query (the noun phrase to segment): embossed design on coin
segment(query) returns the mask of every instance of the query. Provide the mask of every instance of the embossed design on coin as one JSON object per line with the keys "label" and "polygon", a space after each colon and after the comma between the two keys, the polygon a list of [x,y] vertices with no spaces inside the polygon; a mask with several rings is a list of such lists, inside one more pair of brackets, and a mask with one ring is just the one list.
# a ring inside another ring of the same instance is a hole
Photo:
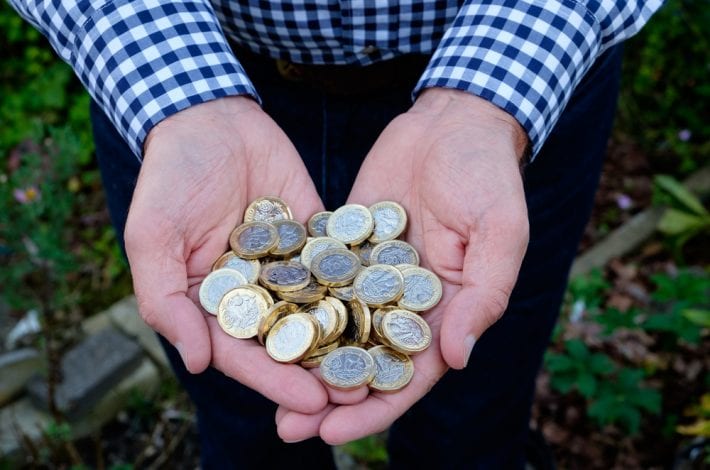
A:
{"label": "embossed design on coin", "polygon": [[227,268],[234,269],[242,273],[249,283],[256,283],[257,281],[261,266],[258,260],[249,260],[241,258],[235,254],[231,250],[225,253],[213,264],[212,271],[214,271],[220,268]]}
{"label": "embossed design on coin", "polygon": [[288,261],[276,261],[265,264],[262,268],[259,279],[260,283],[271,290],[280,291],[296,291],[304,288],[310,283],[310,273],[307,268],[298,262]]}
{"label": "embossed design on coin", "polygon": [[271,224],[263,222],[249,222],[241,225],[234,229],[230,236],[229,244],[236,255],[246,259],[255,259],[264,256],[278,244],[278,233],[275,228]]}
{"label": "embossed design on coin", "polygon": [[209,273],[202,282],[199,289],[199,299],[202,306],[206,311],[214,315],[217,314],[219,304],[223,296],[229,291],[235,288],[246,284],[247,280],[242,273],[236,270],[228,268],[222,268]]}
{"label": "embossed design on coin", "polygon": [[309,268],[311,267],[311,263],[313,258],[320,253],[326,250],[339,248],[340,249],[347,250],[347,246],[340,241],[330,237],[319,237],[307,241],[301,252],[301,263],[305,266]]}
{"label": "embossed design on coin", "polygon": [[256,336],[261,319],[265,316],[267,309],[266,300],[258,293],[245,287],[239,287],[228,292],[224,296],[219,304],[217,316],[218,322],[221,328],[228,334],[234,337],[244,339]]}
{"label": "embossed design on coin", "polygon": [[351,282],[355,277],[361,266],[359,259],[355,254],[345,249],[330,249],[322,252],[315,256],[311,262],[311,271],[318,281],[322,284],[330,286],[342,286]]}
{"label": "embossed design on coin", "polygon": [[384,392],[390,392],[402,389],[411,381],[414,373],[414,366],[412,361],[409,357],[383,345],[379,345],[367,350],[373,358],[376,368],[375,376],[369,386],[371,389]]}
{"label": "embossed design on coin", "polygon": [[372,356],[362,348],[350,346],[338,348],[326,356],[321,363],[320,368],[320,373],[322,378],[326,383],[334,388],[345,390],[353,389],[367,384],[372,381],[375,374],[375,365]]}
{"label": "embossed design on coin", "polygon": [[387,265],[374,265],[363,269],[359,272],[354,281],[353,286],[356,297],[371,306],[379,307],[391,302],[395,301],[401,297],[404,291],[404,283],[402,274],[395,267]]}
{"label": "embossed design on coin", "polygon": [[308,232],[312,237],[322,237],[327,236],[326,225],[327,227],[327,222],[332,213],[333,212],[327,211],[314,213],[310,218],[307,224]]}
{"label": "embossed design on coin", "polygon": [[280,319],[297,311],[298,307],[296,304],[284,301],[280,301],[269,308],[262,321],[260,322],[257,333],[257,338],[260,344],[264,345],[269,332]]}
{"label": "embossed design on coin", "polygon": [[281,319],[273,326],[266,339],[266,343],[267,353],[274,359],[280,362],[290,363],[297,362],[303,358],[306,353],[310,351],[314,342],[317,341],[317,332],[315,324],[306,314],[297,312],[286,316]]}
{"label": "embossed design on coin", "polygon": [[420,267],[412,267],[401,270],[404,280],[404,293],[398,303],[399,306],[408,310],[420,312],[433,308],[440,301],[442,294],[442,287],[441,282],[437,276],[432,272]]}
{"label": "embossed design on coin", "polygon": [[354,291],[352,285],[347,285],[340,287],[329,287],[328,292],[334,297],[342,301],[347,302],[354,300]]}
{"label": "embossed design on coin", "polygon": [[326,229],[328,236],[335,238],[346,244],[353,245],[358,244],[364,241],[371,235],[374,225],[374,221],[370,212],[366,207],[356,204],[348,204],[334,211],[327,223]]}
{"label": "embossed design on coin", "polygon": [[415,249],[408,243],[400,240],[390,240],[379,244],[374,247],[370,256],[370,264],[385,264],[395,266],[401,264],[419,265],[419,256]]}
{"label": "embossed design on coin", "polygon": [[294,253],[302,248],[306,241],[306,229],[301,223],[293,220],[279,220],[272,223],[277,230],[279,237],[279,241],[277,246],[271,250],[270,254],[277,256],[287,256]]}
{"label": "embossed design on coin", "polygon": [[402,234],[406,228],[407,220],[406,212],[402,206],[397,203],[390,201],[384,201],[371,205],[369,209],[373,216],[374,226],[373,232],[369,240],[374,243],[380,243],[389,240],[393,240]]}
{"label": "embossed design on coin", "polygon": [[333,305],[325,300],[322,300],[308,305],[303,308],[304,313],[309,314],[317,320],[321,329],[321,338],[319,342],[320,345],[325,345],[335,340],[334,333],[336,330],[338,319],[337,313]]}
{"label": "embossed design on coin", "polygon": [[244,222],[260,221],[261,222],[273,222],[279,220],[289,220],[293,218],[290,208],[282,199],[274,196],[264,196],[256,199],[246,208],[244,216]]}
{"label": "embossed design on coin", "polygon": [[430,328],[424,319],[416,314],[402,309],[398,309],[386,313],[383,317],[380,328],[383,336],[392,348],[404,354],[410,354],[422,351],[428,347],[431,342],[432,337]]}

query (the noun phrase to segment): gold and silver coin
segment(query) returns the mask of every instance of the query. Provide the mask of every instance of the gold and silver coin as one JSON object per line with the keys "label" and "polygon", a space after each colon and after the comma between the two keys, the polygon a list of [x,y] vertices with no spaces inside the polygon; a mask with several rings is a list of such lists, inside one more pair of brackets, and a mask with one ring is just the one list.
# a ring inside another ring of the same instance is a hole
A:
{"label": "gold and silver coin", "polygon": [[384,201],[371,205],[369,209],[373,217],[374,223],[373,232],[369,239],[372,243],[379,243],[390,240],[394,240],[404,232],[407,224],[407,217],[406,212],[400,204],[392,201]]}
{"label": "gold and silver coin", "polygon": [[297,312],[286,316],[281,319],[271,328],[266,339],[266,349],[270,357],[279,362],[290,363],[294,363],[299,361],[311,350],[313,346],[318,340],[318,329],[315,322],[306,314]]}
{"label": "gold and silver coin", "polygon": [[214,315],[217,314],[219,304],[224,295],[229,291],[235,288],[247,284],[247,280],[241,272],[237,270],[229,268],[220,268],[208,274],[202,282],[199,289],[199,299],[202,306],[206,311]]}
{"label": "gold and silver coin", "polygon": [[373,379],[369,384],[370,389],[382,392],[391,392],[399,390],[405,387],[411,380],[414,374],[414,365],[412,359],[406,355],[398,352],[384,345],[378,345],[368,350],[374,361],[376,369],[375,375]]}
{"label": "gold and silver coin", "polygon": [[302,249],[306,241],[306,229],[300,222],[292,220],[278,220],[271,223],[278,231],[279,240],[277,246],[270,251],[271,255],[279,257],[291,255]]}
{"label": "gold and silver coin", "polygon": [[327,236],[326,225],[327,227],[327,222],[333,212],[327,211],[322,212],[318,212],[312,215],[308,221],[307,225],[308,233],[313,237],[322,237]]}
{"label": "gold and silver coin", "polygon": [[362,269],[357,275],[353,283],[353,287],[356,297],[364,302],[371,307],[381,307],[389,303],[397,301],[402,295],[404,291],[404,280],[402,275],[398,269],[391,265],[378,264]]}
{"label": "gold and silver coin", "polygon": [[328,291],[330,295],[342,301],[348,302],[354,299],[354,291],[352,285],[346,285],[348,286],[336,287],[329,287]]}
{"label": "gold and silver coin", "polygon": [[380,326],[380,330],[383,337],[392,348],[404,354],[413,354],[424,350],[430,345],[432,338],[430,327],[422,317],[412,312],[402,309],[397,309],[388,312],[383,315]]}
{"label": "gold and silver coin", "polygon": [[257,332],[257,338],[260,344],[264,345],[269,332],[272,328],[280,319],[297,311],[298,307],[296,304],[284,301],[280,301],[271,306],[268,310],[262,321],[260,323]]}
{"label": "gold and silver coin", "polygon": [[268,290],[259,285],[250,283],[241,287],[245,287],[255,291],[262,295],[266,302],[269,309],[274,305],[274,299]]}
{"label": "gold and silver coin", "polygon": [[279,291],[275,293],[280,299],[300,304],[316,302],[324,298],[326,293],[327,287],[319,283],[312,277],[311,277],[308,285],[302,289],[295,291]]}
{"label": "gold and silver coin", "polygon": [[390,240],[376,245],[373,249],[370,255],[370,265],[379,264],[386,264],[394,266],[402,264],[419,265],[419,256],[416,250],[409,243],[399,240]]}
{"label": "gold and silver coin", "polygon": [[401,270],[404,281],[404,295],[398,300],[398,305],[403,308],[411,311],[420,312],[428,310],[437,305],[442,296],[442,285],[440,279],[432,272],[424,268],[414,266]]}
{"label": "gold and silver coin", "polygon": [[348,323],[344,335],[345,339],[354,344],[364,344],[369,340],[371,329],[371,314],[368,305],[356,298],[348,303],[349,311]]}
{"label": "gold and silver coin", "polygon": [[326,355],[312,355],[303,359],[300,363],[301,366],[307,369],[310,369],[319,367]]}
{"label": "gold and silver coin", "polygon": [[355,254],[348,250],[340,249],[330,249],[322,252],[315,256],[311,262],[310,268],[312,273],[320,283],[329,286],[337,287],[349,284],[354,279],[361,267],[359,259]]}
{"label": "gold and silver coin", "polygon": [[362,266],[370,266],[370,259],[371,253],[375,245],[369,242],[370,241],[366,241],[361,244],[354,246],[350,250],[359,256]]}
{"label": "gold and silver coin", "polygon": [[237,270],[241,272],[249,283],[256,283],[257,281],[261,266],[258,260],[255,259],[249,260],[241,258],[232,251],[230,250],[222,255],[213,265],[212,271],[222,268],[229,268]]}
{"label": "gold and silver coin", "polygon": [[302,308],[303,312],[311,316],[319,323],[320,327],[321,337],[319,342],[319,346],[327,344],[335,340],[336,338],[334,334],[338,326],[338,316],[334,307],[331,303],[321,299],[320,301],[307,305]]}
{"label": "gold and silver coin", "polygon": [[230,236],[229,242],[231,247],[235,254],[245,259],[256,259],[267,255],[273,249],[278,245],[278,233],[275,227],[269,223],[257,221],[242,224],[234,229]]}
{"label": "gold and silver coin", "polygon": [[379,344],[386,344],[386,339],[383,337],[381,329],[381,324],[383,316],[388,312],[396,309],[399,307],[388,306],[390,307],[385,307],[376,309],[375,311],[371,313],[371,326],[370,339],[373,340]]}
{"label": "gold and silver coin", "polygon": [[320,374],[323,380],[329,385],[334,388],[342,390],[348,390],[357,388],[361,386],[369,384],[375,376],[376,370],[374,361],[371,355],[365,350],[359,347],[345,346],[336,349],[325,356],[320,365]]}
{"label": "gold and silver coin", "polygon": [[330,237],[320,237],[308,240],[302,250],[300,256],[300,262],[306,267],[310,268],[312,259],[320,253],[329,249],[335,249],[337,248],[347,250],[347,246],[340,241]]}
{"label": "gold and silver coin", "polygon": [[259,278],[259,282],[268,289],[275,291],[295,291],[300,290],[308,286],[311,278],[309,270],[300,263],[292,261],[276,261],[265,264],[262,268]]}
{"label": "gold and silver coin", "polygon": [[259,197],[255,200],[246,208],[244,216],[244,222],[250,222],[257,221],[270,223],[279,220],[291,220],[293,217],[290,207],[281,199],[274,196]]}
{"label": "gold and silver coin", "polygon": [[324,298],[325,301],[330,303],[334,308],[336,312],[337,319],[336,328],[333,334],[333,338],[340,338],[347,326],[348,320],[348,312],[347,308],[340,299],[333,297],[328,296]]}
{"label": "gold and silver coin", "polygon": [[263,318],[266,314],[268,309],[266,302],[260,293],[245,287],[238,287],[226,293],[219,304],[217,318],[220,327],[228,334],[236,338],[244,339],[251,338],[257,335],[259,325]]}
{"label": "gold and silver coin", "polygon": [[356,245],[361,243],[371,236],[374,225],[374,220],[368,208],[358,204],[347,204],[334,211],[328,220],[326,228],[328,236],[336,239],[348,245]]}

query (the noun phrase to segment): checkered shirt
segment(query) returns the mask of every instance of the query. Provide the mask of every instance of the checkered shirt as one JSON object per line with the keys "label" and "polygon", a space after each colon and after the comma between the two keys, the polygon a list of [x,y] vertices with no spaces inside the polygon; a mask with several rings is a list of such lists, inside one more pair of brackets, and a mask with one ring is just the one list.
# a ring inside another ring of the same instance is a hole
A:
{"label": "checkered shirt", "polygon": [[242,46],[260,54],[300,63],[365,65],[409,53],[434,53],[413,92],[414,96],[425,88],[442,87],[464,90],[487,99],[514,116],[528,132],[535,155],[544,142],[584,74],[604,50],[636,33],[661,5],[663,0],[414,0],[387,1],[381,0],[211,0],[9,0],[19,13],[46,35],[61,58],[67,61],[140,159],[147,132],[163,119],[191,105],[229,95],[249,95],[258,100],[258,93],[228,46],[225,34]]}

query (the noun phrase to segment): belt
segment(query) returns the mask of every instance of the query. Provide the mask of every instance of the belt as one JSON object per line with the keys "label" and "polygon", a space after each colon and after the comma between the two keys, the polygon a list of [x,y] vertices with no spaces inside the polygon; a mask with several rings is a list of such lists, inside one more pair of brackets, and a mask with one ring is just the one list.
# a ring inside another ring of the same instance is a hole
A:
{"label": "belt", "polygon": [[329,94],[346,96],[365,95],[397,88],[406,87],[413,88],[424,70],[430,58],[428,55],[410,54],[365,66],[349,65],[321,65],[299,64],[280,59],[274,59],[256,54],[232,42],[231,47],[249,74],[250,65],[260,67],[266,66],[272,68],[283,80],[321,90]]}

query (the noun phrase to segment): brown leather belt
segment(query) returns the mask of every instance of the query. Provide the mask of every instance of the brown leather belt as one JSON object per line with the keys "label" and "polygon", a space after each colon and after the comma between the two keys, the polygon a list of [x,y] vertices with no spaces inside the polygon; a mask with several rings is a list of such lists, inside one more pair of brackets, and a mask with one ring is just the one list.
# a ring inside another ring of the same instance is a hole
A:
{"label": "brown leather belt", "polygon": [[298,64],[284,60],[274,59],[258,55],[231,42],[233,50],[248,72],[250,64],[266,65],[272,67],[284,80],[318,89],[330,94],[347,96],[364,95],[396,88],[407,87],[413,88],[426,67],[430,57],[426,55],[405,55],[389,60],[375,63],[367,66],[345,65],[320,65]]}

